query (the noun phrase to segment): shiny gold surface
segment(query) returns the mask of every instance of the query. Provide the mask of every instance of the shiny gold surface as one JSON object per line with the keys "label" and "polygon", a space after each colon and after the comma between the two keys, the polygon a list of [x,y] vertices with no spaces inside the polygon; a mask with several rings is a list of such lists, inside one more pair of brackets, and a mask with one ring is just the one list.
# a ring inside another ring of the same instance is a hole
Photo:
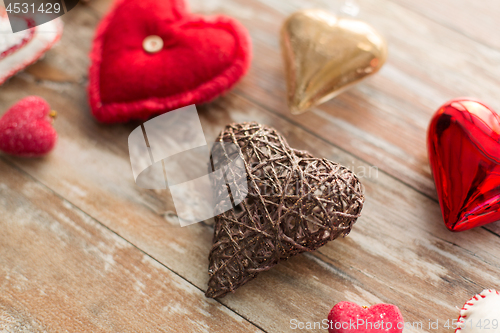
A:
{"label": "shiny gold surface", "polygon": [[323,10],[311,9],[297,12],[291,15],[285,22],[281,31],[281,43],[285,66],[288,94],[288,101],[290,109],[293,114],[299,114],[338,95],[347,88],[379,70],[387,59],[387,45],[383,38],[371,27],[366,23],[348,18],[339,18]]}

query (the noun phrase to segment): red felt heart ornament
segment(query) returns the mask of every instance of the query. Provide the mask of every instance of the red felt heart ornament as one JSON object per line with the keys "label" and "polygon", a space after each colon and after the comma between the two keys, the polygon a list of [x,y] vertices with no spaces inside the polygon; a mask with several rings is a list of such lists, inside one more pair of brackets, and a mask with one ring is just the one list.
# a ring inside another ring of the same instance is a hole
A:
{"label": "red felt heart ornament", "polygon": [[478,101],[463,98],[450,101],[443,105],[436,113],[431,121],[428,132],[428,147],[430,163],[445,224],[451,231],[461,231],[480,226],[500,220],[500,116],[486,105]]}
{"label": "red felt heart ornament", "polygon": [[399,310],[396,306],[389,304],[377,304],[370,307],[362,307],[354,303],[348,302],[340,302],[333,307],[328,315],[329,333],[378,333],[382,332],[387,333],[402,333],[404,326],[404,319]]}
{"label": "red felt heart ornament", "polygon": [[[113,8],[102,21],[97,30],[91,53],[91,66],[89,76],[89,99],[93,115],[100,121],[106,123],[126,122],[133,119],[144,120],[156,115],[188,105],[208,102],[231,88],[247,71],[250,63],[251,43],[247,30],[235,20],[224,16],[206,17],[189,13],[184,2],[180,0],[117,0]],[[152,37],[154,45],[149,44]]]}
{"label": "red felt heart ornament", "polygon": [[54,147],[57,141],[57,134],[52,125],[51,110],[49,104],[42,98],[35,96],[30,96],[21,100],[9,109],[0,119],[0,150],[6,153],[18,156],[29,157],[36,157],[44,155],[51,151]]}

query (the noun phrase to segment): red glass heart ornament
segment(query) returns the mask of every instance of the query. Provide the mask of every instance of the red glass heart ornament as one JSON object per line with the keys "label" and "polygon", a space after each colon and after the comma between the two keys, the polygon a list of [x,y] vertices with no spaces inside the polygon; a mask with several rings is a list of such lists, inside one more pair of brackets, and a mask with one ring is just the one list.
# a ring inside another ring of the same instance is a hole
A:
{"label": "red glass heart ornament", "polygon": [[146,0],[136,1],[118,0],[112,9],[101,22],[97,30],[91,54],[92,63],[89,74],[89,99],[93,115],[100,121],[106,123],[125,122],[133,119],[144,120],[156,115],[188,105],[208,102],[231,88],[247,71],[250,64],[251,44],[247,30],[235,20],[225,16],[206,17],[189,13],[183,0]]}
{"label": "red glass heart ornament", "polygon": [[500,116],[494,111],[482,102],[464,98],[449,101],[438,110],[432,119],[428,131],[428,150],[430,163],[445,224],[451,231],[462,231],[492,223],[500,220]]}
{"label": "red glass heart ornament", "polygon": [[54,147],[57,141],[57,133],[52,125],[51,110],[49,104],[42,98],[35,96],[29,96],[19,101],[6,112],[0,119],[0,150],[6,153],[13,155],[27,157],[36,157],[44,155],[51,151]]}
{"label": "red glass heart ornament", "polygon": [[404,320],[402,315],[398,308],[394,305],[381,303],[368,307],[363,307],[351,302],[340,302],[332,308],[328,316],[328,326],[329,333],[399,333],[403,332],[404,324]]}

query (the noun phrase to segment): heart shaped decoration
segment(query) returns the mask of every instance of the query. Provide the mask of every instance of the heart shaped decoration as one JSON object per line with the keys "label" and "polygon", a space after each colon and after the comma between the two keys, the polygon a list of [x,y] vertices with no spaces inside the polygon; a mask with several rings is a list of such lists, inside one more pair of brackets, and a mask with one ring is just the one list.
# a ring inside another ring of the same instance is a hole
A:
{"label": "heart shaped decoration", "polygon": [[[281,261],[306,251],[313,251],[341,235],[347,235],[360,214],[364,200],[361,184],[355,175],[345,167],[325,159],[316,158],[306,152],[293,149],[275,129],[256,123],[229,124],[218,138],[215,147],[221,147],[217,143],[233,143],[241,148],[240,153],[245,166],[237,170],[228,170],[228,187],[233,195],[228,198],[226,188],[214,181],[214,189],[223,189],[216,193],[217,206],[226,206],[228,201],[234,202],[243,180],[248,186],[246,196],[242,202],[232,209],[216,216],[215,221],[213,245],[209,258],[209,280],[206,295],[213,298],[221,297],[239,287],[255,277],[260,272],[268,270]],[[212,165],[214,171],[221,169],[221,165]]]}
{"label": "heart shaped decoration", "polygon": [[250,38],[245,28],[235,20],[224,16],[206,17],[190,14],[182,0],[172,0],[158,1],[154,0],[134,1],[118,0],[112,9],[102,21],[97,30],[91,54],[92,63],[89,75],[89,98],[93,115],[100,121],[106,123],[125,122],[133,119],[144,120],[156,115],[185,106],[210,101],[232,87],[247,72],[250,62]]}
{"label": "heart shaped decoration", "polygon": [[[63,24],[59,18],[32,28],[18,32],[12,34],[12,29],[5,8],[0,8],[0,84],[3,84],[7,79],[35,62],[59,40],[62,34],[63,28]],[[24,26],[27,28],[31,27],[33,23],[28,19],[14,16],[11,19],[17,22],[12,23],[18,26]]]}
{"label": "heart shaped decoration", "polygon": [[18,156],[29,157],[36,157],[44,155],[51,151],[54,147],[57,141],[57,134],[52,125],[52,118],[53,114],[48,103],[40,97],[34,96],[30,96],[21,100],[9,109],[0,119],[0,150],[6,153]]}
{"label": "heart shaped decoration", "polygon": [[500,220],[500,119],[499,115],[483,103],[469,99],[457,99],[448,102],[441,107],[432,118],[428,131],[428,147],[429,159],[445,224],[451,231],[461,231],[480,226]]}
{"label": "heart shaped decoration", "polygon": [[354,303],[348,302],[340,302],[333,307],[328,316],[329,326],[329,333],[375,333],[379,332],[390,333],[399,333],[403,332],[404,324],[404,320],[402,315],[398,308],[394,305],[381,303],[368,307],[362,307]]}
{"label": "heart shaped decoration", "polygon": [[288,94],[288,103],[292,114],[300,114],[315,106],[335,97],[346,89],[379,70],[387,59],[387,47],[385,41],[374,29],[364,22],[346,18],[339,18],[322,10],[302,10],[291,15],[285,22],[281,31],[281,46],[284,59]]}
{"label": "heart shaped decoration", "polygon": [[500,292],[491,289],[487,289],[469,299],[464,305],[460,311],[457,327],[455,331],[457,333],[484,333],[489,332],[496,333],[500,332]]}

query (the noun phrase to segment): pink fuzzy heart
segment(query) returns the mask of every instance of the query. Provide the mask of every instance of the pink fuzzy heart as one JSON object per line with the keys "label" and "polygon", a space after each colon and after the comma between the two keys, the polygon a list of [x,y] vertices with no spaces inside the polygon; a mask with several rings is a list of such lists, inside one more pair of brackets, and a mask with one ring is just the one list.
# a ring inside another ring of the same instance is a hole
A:
{"label": "pink fuzzy heart", "polygon": [[404,326],[404,320],[399,310],[396,306],[388,304],[377,304],[367,308],[362,307],[354,303],[348,302],[340,302],[333,307],[328,316],[330,333],[378,333],[382,332],[389,333],[402,333]]}
{"label": "pink fuzzy heart", "polygon": [[36,157],[44,155],[51,151],[54,147],[57,141],[57,134],[51,123],[52,119],[49,115],[51,110],[49,104],[42,98],[35,96],[30,96],[21,100],[9,109],[0,120],[0,150],[6,153],[13,155],[27,157]]}

